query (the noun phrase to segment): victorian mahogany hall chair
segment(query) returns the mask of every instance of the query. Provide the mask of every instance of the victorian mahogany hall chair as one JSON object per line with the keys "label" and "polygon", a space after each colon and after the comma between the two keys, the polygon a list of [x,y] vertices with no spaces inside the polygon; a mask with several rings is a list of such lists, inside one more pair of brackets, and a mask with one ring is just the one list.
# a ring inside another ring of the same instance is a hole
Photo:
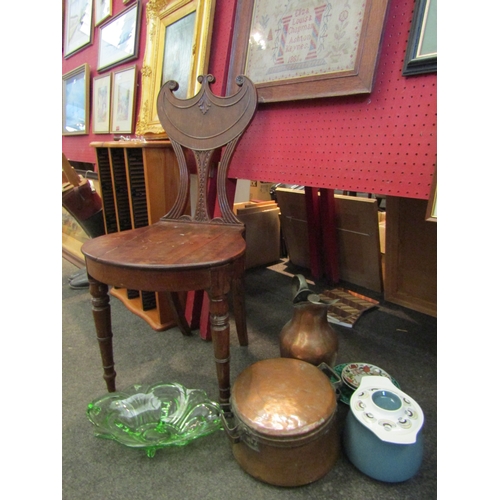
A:
{"label": "victorian mahogany hall chair", "polygon": [[[177,82],[169,81],[160,90],[157,102],[158,116],[175,152],[179,164],[180,180],[177,198],[171,210],[157,222],[149,226],[104,235],[87,241],[83,246],[89,280],[93,314],[103,363],[104,377],[109,392],[115,392],[115,376],[112,343],[111,315],[107,285],[135,290],[166,292],[173,309],[179,316],[178,324],[184,334],[189,334],[183,314],[179,307],[177,292],[203,290],[208,293],[211,332],[219,391],[219,401],[224,405],[228,403],[230,392],[228,293],[232,290],[235,320],[240,345],[248,345],[246,328],[243,281],[245,265],[245,251],[244,226],[233,213],[226,192],[226,181],[229,164],[238,141],[253,118],[257,104],[257,93],[252,82],[244,76],[237,77],[238,93],[228,97],[217,97],[212,92],[210,86],[215,80],[211,74],[197,77],[202,89],[190,99],[179,99],[173,94],[178,88]],[[193,217],[185,214],[189,195],[189,171],[185,154],[190,150],[195,157],[198,180],[198,195]],[[207,186],[212,175],[214,151],[223,150],[217,170],[217,199],[221,214],[214,217],[207,204]]]}

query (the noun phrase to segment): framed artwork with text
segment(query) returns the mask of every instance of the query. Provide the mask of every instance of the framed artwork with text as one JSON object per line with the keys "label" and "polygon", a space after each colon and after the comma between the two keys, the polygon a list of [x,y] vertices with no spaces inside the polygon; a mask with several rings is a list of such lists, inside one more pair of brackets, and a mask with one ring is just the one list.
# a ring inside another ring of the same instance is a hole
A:
{"label": "framed artwork with text", "polygon": [[234,81],[239,74],[244,74],[252,80],[257,88],[260,102],[282,101],[364,93],[371,91],[387,7],[388,0],[292,0],[285,2],[277,0],[239,0],[237,10],[228,82],[229,92],[236,92]]}

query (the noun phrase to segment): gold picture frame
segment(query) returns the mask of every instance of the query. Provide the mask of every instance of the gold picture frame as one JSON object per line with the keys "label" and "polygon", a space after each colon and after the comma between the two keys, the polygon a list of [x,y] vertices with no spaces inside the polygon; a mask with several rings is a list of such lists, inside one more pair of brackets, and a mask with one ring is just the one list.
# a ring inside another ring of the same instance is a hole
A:
{"label": "gold picture frame", "polygon": [[[206,73],[208,68],[215,0],[160,0],[146,4],[147,26],[147,38],[142,70],[141,101],[136,128],[136,135],[160,138],[167,136],[158,120],[156,101],[161,87],[168,79],[174,79],[179,82],[178,98],[192,97],[199,90],[198,75]],[[169,52],[177,55],[169,58]],[[188,56],[182,56],[183,51]]]}
{"label": "gold picture frame", "polygon": [[432,181],[431,188],[427,205],[425,217],[426,221],[437,222],[437,167],[436,167]]}
{"label": "gold picture frame", "polygon": [[112,0],[94,0],[94,26],[96,27],[105,21],[112,16]]}
{"label": "gold picture frame", "polygon": [[93,125],[92,129],[94,134],[109,134],[110,130],[110,115],[112,80],[112,73],[100,76],[93,77],[92,107]]}
{"label": "gold picture frame", "polygon": [[111,98],[111,133],[118,134],[129,134],[133,133],[133,124],[136,99],[137,75],[137,65],[132,66],[113,72]]}
{"label": "gold picture frame", "polygon": [[62,136],[77,135],[85,135],[89,133],[89,104],[90,82],[90,68],[88,63],[85,63],[62,76]]}

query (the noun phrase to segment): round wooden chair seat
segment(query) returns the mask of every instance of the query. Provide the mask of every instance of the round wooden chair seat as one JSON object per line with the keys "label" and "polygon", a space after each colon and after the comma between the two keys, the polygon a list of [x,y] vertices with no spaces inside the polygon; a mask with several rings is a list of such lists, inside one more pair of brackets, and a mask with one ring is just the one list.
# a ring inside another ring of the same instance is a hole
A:
{"label": "round wooden chair seat", "polygon": [[161,221],[152,225],[136,229],[114,233],[86,241],[81,250],[86,258],[104,265],[135,268],[160,270],[159,268],[182,270],[197,269],[226,264],[235,260],[244,254],[246,246],[242,227],[213,224],[200,224],[188,222],[170,221]]}

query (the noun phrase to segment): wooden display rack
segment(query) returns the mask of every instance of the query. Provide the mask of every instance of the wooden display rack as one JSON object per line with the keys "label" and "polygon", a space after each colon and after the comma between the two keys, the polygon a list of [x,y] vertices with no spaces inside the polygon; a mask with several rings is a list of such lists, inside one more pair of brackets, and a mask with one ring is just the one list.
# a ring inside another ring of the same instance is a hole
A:
{"label": "wooden display rack", "polygon": [[[170,140],[145,142],[135,141],[92,142],[91,146],[95,148],[103,209],[106,234],[146,226],[156,222],[167,213],[174,203],[178,191],[179,179],[177,163]],[[166,298],[163,293],[113,288],[110,293],[122,301],[128,309],[143,319],[156,331],[163,331],[176,325]]]}

